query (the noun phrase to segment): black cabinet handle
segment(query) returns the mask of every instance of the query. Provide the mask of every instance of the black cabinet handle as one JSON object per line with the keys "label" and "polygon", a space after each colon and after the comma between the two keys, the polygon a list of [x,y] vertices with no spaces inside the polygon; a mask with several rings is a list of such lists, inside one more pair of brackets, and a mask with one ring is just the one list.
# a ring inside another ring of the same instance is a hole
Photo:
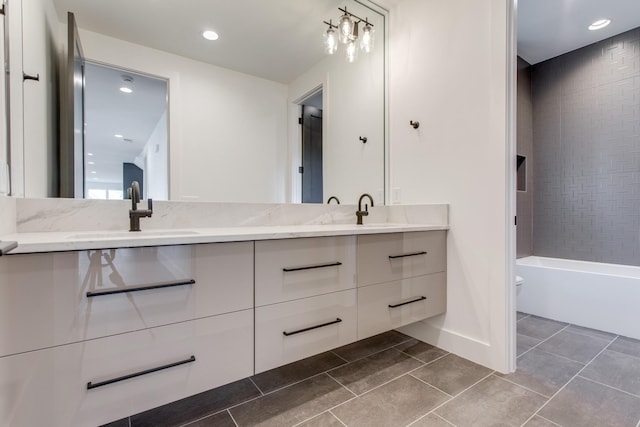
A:
{"label": "black cabinet handle", "polygon": [[87,298],[93,297],[116,294],[122,293],[135,292],[156,289],[166,288],[179,286],[192,285],[196,283],[194,279],[184,279],[184,280],[172,282],[160,282],[138,287],[132,287],[109,290],[97,292],[87,292],[86,295]]}
{"label": "black cabinet handle", "polygon": [[422,296],[413,300],[408,301],[396,304],[389,304],[388,307],[391,308],[395,308],[409,304],[425,300],[428,298],[424,296]]}
{"label": "black cabinet handle", "polygon": [[310,327],[290,332],[283,331],[283,335],[285,336],[289,336],[308,331],[335,324],[342,322],[341,318],[336,318],[336,320],[325,323]]}
{"label": "black cabinet handle", "polygon": [[389,255],[389,259],[395,259],[399,258],[415,256],[421,255],[425,255],[428,253],[425,251],[421,251],[419,252],[409,253],[405,254],[395,255]]}
{"label": "black cabinet handle", "polygon": [[334,262],[332,263],[331,263],[315,265],[300,267],[292,268],[285,268],[281,269],[285,272],[288,272],[304,270],[320,268],[336,266],[342,265],[342,263],[340,262]]}
{"label": "black cabinet handle", "polygon": [[100,382],[96,383],[88,382],[87,385],[87,390],[93,389],[125,380],[137,377],[151,373],[170,368],[193,362],[197,359],[192,355],[190,358],[169,364],[123,376]]}

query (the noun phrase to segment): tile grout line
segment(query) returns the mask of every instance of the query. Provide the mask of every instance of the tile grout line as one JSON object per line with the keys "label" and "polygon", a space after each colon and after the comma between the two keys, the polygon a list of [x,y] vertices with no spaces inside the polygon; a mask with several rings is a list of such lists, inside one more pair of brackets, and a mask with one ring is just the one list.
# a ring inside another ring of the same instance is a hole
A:
{"label": "tile grout line", "polygon": [[177,424],[180,426],[178,427],[187,427],[193,424],[206,419],[208,418],[228,411],[228,409],[221,409],[221,410],[211,413],[196,419],[188,421],[189,422]]}
{"label": "tile grout line", "polygon": [[[433,408],[432,409],[429,413],[433,413],[451,424],[456,425],[447,419],[439,414],[435,413],[435,411],[439,409],[448,403],[452,401],[457,397],[461,395],[476,385],[488,378],[496,372],[492,370],[492,372],[471,385],[460,392],[450,399]],[[427,415],[429,414],[424,414]]]}
{"label": "tile grout line", "polygon": [[504,377],[501,377],[497,375],[495,375],[495,377],[517,386],[521,388],[534,393],[548,400],[550,397],[527,387],[512,381]]}
{"label": "tile grout line", "polygon": [[326,375],[337,383],[343,388],[352,394],[356,397],[358,396],[356,393],[347,387],[329,373],[327,371]]}
{"label": "tile grout line", "polygon": [[448,393],[443,390],[442,390],[436,386],[433,385],[425,381],[420,378],[416,377],[413,375],[412,374],[413,371],[407,374],[409,375],[413,378],[435,389],[440,392],[445,394],[451,398],[452,400],[455,396]]}
{"label": "tile grout line", "polygon": [[328,351],[343,361],[347,364],[350,363],[349,361],[342,357],[338,354],[333,351],[333,349]]}
{"label": "tile grout line", "polygon": [[613,386],[597,381],[587,377],[580,375],[576,375],[580,378],[596,384],[618,391],[636,398],[640,399],[640,394],[635,394]]}
{"label": "tile grout line", "polygon": [[[516,358],[517,359],[523,356],[527,353],[555,336],[566,329],[571,325],[567,324],[566,326],[554,333],[552,335],[536,344],[530,348],[528,349]],[[531,338],[537,339],[538,338],[528,336],[529,335],[524,334],[520,334],[528,337]]]}
{"label": "tile grout line", "polygon": [[[614,352],[616,352],[615,353],[631,357],[636,359],[640,359],[640,356],[637,356],[632,354],[626,353],[619,351],[611,349],[608,350]],[[620,337],[619,335],[618,338]]]}
{"label": "tile grout line", "polygon": [[252,377],[249,377],[249,379],[251,382],[261,394],[261,396],[264,396],[265,394],[261,389],[255,382]]}
{"label": "tile grout line", "polygon": [[331,409],[326,412],[328,412],[341,423],[344,427],[348,427],[338,416],[331,411]]}
{"label": "tile grout line", "polygon": [[[443,358],[452,353],[447,352],[444,354],[434,359],[427,362],[409,354],[401,350],[396,349],[396,350],[405,355],[413,359],[422,363],[424,367],[425,366]],[[439,347],[435,347],[433,348],[437,348]]]}
{"label": "tile grout line", "polygon": [[613,343],[617,337],[611,340],[607,346],[606,346],[587,363],[570,379],[558,390],[537,410],[521,425],[523,426],[529,421],[551,402],[551,400],[565,389],[569,383],[571,383],[575,378],[579,376],[581,372],[585,369]]}
{"label": "tile grout line", "polygon": [[231,413],[229,409],[226,410],[226,411],[234,423],[236,427],[239,427],[239,425]]}
{"label": "tile grout line", "polygon": [[562,427],[562,426],[544,417],[540,415],[538,415],[536,416],[554,425],[555,426]]}
{"label": "tile grout line", "polygon": [[550,355],[575,363],[582,364],[580,365],[587,366],[585,365],[589,362],[578,361],[562,355],[554,353],[553,352],[541,349],[538,348],[537,351],[543,352]]}
{"label": "tile grout line", "polygon": [[430,415],[431,414],[440,419],[447,424],[453,426],[453,427],[457,427],[456,425],[445,419],[432,411],[429,411],[429,412],[421,416],[406,426],[406,427],[410,427],[411,426]]}

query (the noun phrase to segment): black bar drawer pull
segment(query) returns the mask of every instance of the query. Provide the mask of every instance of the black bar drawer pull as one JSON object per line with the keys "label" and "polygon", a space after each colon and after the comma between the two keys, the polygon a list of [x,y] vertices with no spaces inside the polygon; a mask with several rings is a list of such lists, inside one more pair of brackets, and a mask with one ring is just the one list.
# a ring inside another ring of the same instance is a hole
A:
{"label": "black bar drawer pull", "polygon": [[116,294],[149,290],[166,288],[179,286],[192,285],[196,283],[194,279],[186,279],[181,281],[171,282],[164,282],[154,283],[146,286],[123,288],[103,291],[97,292],[87,292],[85,297],[93,297]]}
{"label": "black bar drawer pull", "polygon": [[341,318],[336,318],[336,320],[328,322],[314,326],[290,332],[283,331],[283,335],[285,336],[289,336],[308,331],[335,324],[342,322]]}
{"label": "black bar drawer pull", "polygon": [[197,359],[193,355],[188,359],[187,359],[169,364],[123,376],[100,382],[96,383],[88,382],[87,387],[88,390],[96,388],[137,377],[151,373],[170,368],[193,362]]}
{"label": "black bar drawer pull", "polygon": [[396,304],[389,304],[388,307],[391,308],[395,308],[409,304],[425,300],[428,298],[424,296],[422,296],[413,300],[408,301]]}
{"label": "black bar drawer pull", "polygon": [[282,270],[285,272],[289,272],[305,270],[320,268],[336,266],[342,265],[342,263],[340,262],[332,262],[334,263],[321,264],[302,267],[290,268],[283,268]]}
{"label": "black bar drawer pull", "polygon": [[421,251],[417,252],[398,255],[389,255],[389,259],[395,259],[399,258],[415,256],[421,255],[425,255],[428,253],[425,251]]}

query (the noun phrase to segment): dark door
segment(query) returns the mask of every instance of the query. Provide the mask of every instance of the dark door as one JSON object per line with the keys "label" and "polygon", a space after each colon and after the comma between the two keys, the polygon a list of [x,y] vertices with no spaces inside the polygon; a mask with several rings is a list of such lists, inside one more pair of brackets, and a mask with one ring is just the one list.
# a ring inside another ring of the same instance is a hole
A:
{"label": "dark door", "polygon": [[302,203],[323,203],[323,182],[322,159],[322,110],[314,107],[302,105],[302,166],[301,170],[302,176]]}
{"label": "dark door", "polygon": [[137,181],[139,185],[140,191],[140,198],[144,200],[144,182],[143,178],[144,174],[144,171],[136,165],[132,163],[128,163],[124,162],[123,165],[123,197],[126,198],[127,196],[127,191],[133,181]]}

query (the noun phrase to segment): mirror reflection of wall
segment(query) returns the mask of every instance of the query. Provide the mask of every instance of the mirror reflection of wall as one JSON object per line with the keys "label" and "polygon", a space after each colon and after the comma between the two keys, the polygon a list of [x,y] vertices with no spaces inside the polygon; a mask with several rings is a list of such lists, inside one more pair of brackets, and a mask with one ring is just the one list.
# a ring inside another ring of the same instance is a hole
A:
{"label": "mirror reflection of wall", "polygon": [[[175,5],[146,1],[115,0],[108,2],[80,0],[16,0],[33,10],[23,17],[24,39],[38,42],[36,48],[25,49],[25,64],[39,58],[64,57],[67,10],[75,14],[85,57],[91,61],[165,78],[170,96],[167,107],[168,139],[168,196],[172,200],[269,203],[301,202],[301,183],[298,169],[302,162],[299,124],[300,108],[296,101],[315,87],[323,86],[323,187],[326,195],[336,195],[345,203],[356,203],[358,195],[368,191],[381,203],[384,195],[385,85],[384,70],[386,11],[365,0],[332,0],[325,2],[289,0],[239,0],[232,2],[188,2],[175,14]],[[324,53],[322,36],[327,27],[322,21],[337,20],[345,7],[374,24],[376,41],[373,53],[360,53],[355,63],[348,65],[341,50],[330,58]],[[27,184],[18,186],[26,197],[56,196],[51,180],[56,164],[45,164],[42,139],[25,136],[24,143],[16,142],[16,153],[25,153],[24,170],[15,168],[17,179],[24,175]],[[201,35],[203,27],[214,27],[221,35],[217,42],[206,41]],[[51,106],[56,95],[55,85],[51,89],[33,104]],[[41,117],[32,117],[32,109],[24,108],[24,123],[42,123]],[[46,117],[57,117],[55,107],[47,108]],[[55,73],[46,74],[39,72],[50,82],[55,82]],[[43,17],[52,31],[41,32]],[[28,67],[35,73],[45,68],[36,64]],[[360,142],[360,136],[367,137],[367,145]],[[59,143],[46,137],[52,147]],[[15,164],[23,165],[18,157]]]}
{"label": "mirror reflection of wall", "polygon": [[168,200],[168,182],[167,81],[163,79],[87,61],[85,67],[85,92],[84,96],[85,126],[85,148],[84,152],[85,174],[85,197],[92,199],[122,199],[131,183],[125,171],[135,167],[141,171],[141,193],[143,197],[164,200]]}

